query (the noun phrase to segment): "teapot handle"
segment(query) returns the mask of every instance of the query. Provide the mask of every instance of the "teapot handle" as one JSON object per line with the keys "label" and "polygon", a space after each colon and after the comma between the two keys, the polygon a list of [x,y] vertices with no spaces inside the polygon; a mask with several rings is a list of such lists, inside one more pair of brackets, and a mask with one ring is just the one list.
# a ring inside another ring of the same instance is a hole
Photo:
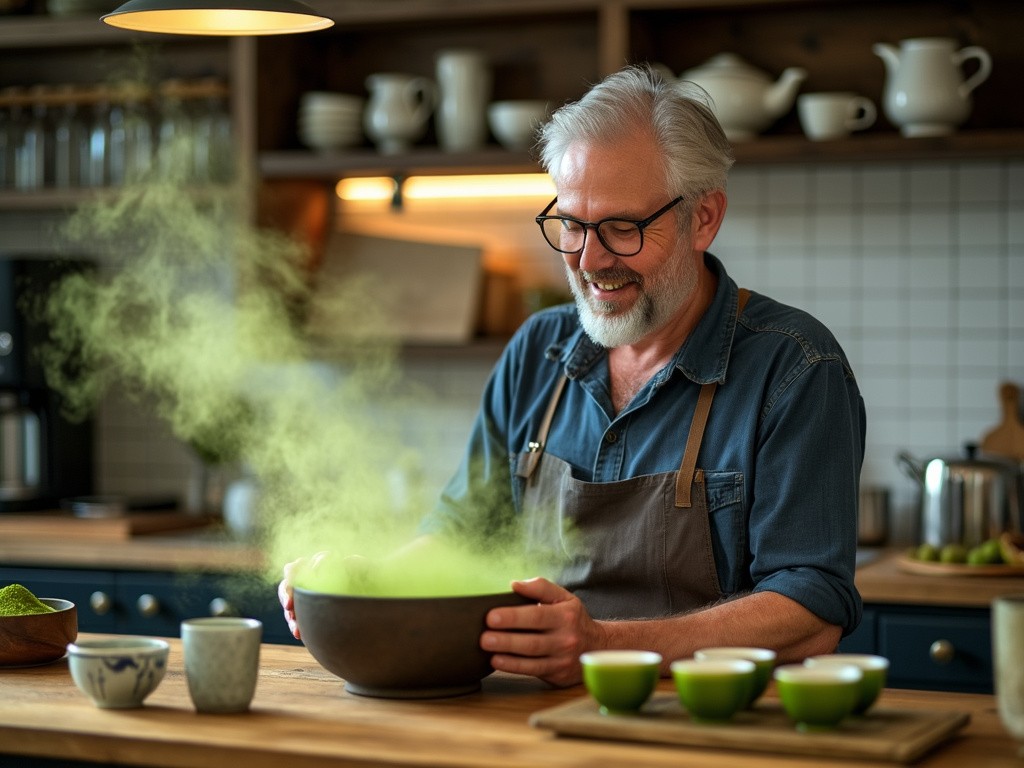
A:
{"label": "teapot handle", "polygon": [[978,60],[979,68],[973,75],[965,80],[958,88],[961,97],[965,97],[988,78],[991,73],[992,64],[990,55],[984,48],[977,46],[970,46],[962,49],[954,56],[958,66],[973,58]]}
{"label": "teapot handle", "polygon": [[900,452],[897,456],[897,464],[909,478],[919,483],[924,483],[924,467],[907,452]]}

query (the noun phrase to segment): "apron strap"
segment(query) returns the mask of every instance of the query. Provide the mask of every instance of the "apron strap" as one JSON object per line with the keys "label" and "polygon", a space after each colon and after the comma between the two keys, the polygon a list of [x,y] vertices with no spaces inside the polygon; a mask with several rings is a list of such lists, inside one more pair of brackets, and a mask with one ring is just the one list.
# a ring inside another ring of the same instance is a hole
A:
{"label": "apron strap", "polygon": [[540,425],[536,441],[531,441],[528,445],[528,452],[521,455],[517,466],[516,475],[522,478],[529,479],[535,470],[543,453],[550,428],[560,398],[568,379],[564,374],[558,381]]}
{"label": "apron strap", "polygon": [[[688,508],[692,507],[691,491],[694,480],[698,477],[696,467],[697,460],[712,402],[718,386],[717,382],[711,382],[702,386],[692,420],[682,461],[676,480],[675,508]],[[738,298],[737,321],[750,297],[750,291],[741,287]]]}

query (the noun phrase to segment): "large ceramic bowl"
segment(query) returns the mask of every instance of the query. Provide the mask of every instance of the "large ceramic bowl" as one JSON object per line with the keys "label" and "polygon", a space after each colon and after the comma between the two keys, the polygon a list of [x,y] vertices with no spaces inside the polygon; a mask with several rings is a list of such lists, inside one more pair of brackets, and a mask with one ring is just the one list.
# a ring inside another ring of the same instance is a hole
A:
{"label": "large ceramic bowl", "polygon": [[76,605],[70,601],[52,598],[40,598],[41,602],[56,610],[46,613],[10,616],[0,616],[0,667],[27,666],[47,664],[64,656],[68,644],[77,638],[78,626]]}
{"label": "large ceramic bowl", "polygon": [[479,645],[488,611],[494,607],[526,604],[531,602],[511,592],[473,596],[402,598],[354,596],[322,593],[296,587],[294,591],[295,612],[302,640],[315,659],[326,669],[344,680],[347,690],[354,694],[391,698],[429,698],[459,695],[479,690],[482,679],[492,672],[490,657]]}

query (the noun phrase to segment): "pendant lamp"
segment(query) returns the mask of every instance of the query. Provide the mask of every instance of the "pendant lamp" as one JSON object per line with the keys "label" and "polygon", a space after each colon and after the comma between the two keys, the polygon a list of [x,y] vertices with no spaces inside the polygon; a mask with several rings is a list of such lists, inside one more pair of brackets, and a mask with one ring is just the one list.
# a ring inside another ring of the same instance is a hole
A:
{"label": "pendant lamp", "polygon": [[231,36],[288,34],[314,31],[329,28],[335,23],[298,0],[130,0],[113,11],[103,16],[102,21],[112,26],[134,31],[189,35]]}

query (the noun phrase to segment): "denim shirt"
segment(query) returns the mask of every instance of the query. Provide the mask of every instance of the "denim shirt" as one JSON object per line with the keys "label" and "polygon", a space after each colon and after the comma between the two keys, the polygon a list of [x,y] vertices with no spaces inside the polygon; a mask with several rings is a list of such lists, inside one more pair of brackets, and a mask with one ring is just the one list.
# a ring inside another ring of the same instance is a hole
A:
{"label": "denim shirt", "polygon": [[555,307],[532,315],[513,337],[490,376],[461,466],[445,489],[426,530],[439,530],[448,525],[472,528],[495,523],[479,519],[517,506],[514,460],[535,439],[552,392],[563,371],[569,380],[552,423],[544,450],[569,463],[578,479],[598,483],[678,470],[701,384],[719,382],[697,464],[705,473],[716,569],[723,594],[770,591],[785,595],[848,634],[860,622],[862,604],[854,583],[859,474],[864,453],[865,415],[862,397],[842,349],[829,331],[809,314],[754,293],[737,323],[738,287],[715,256],[705,255],[706,264],[719,278],[713,302],[671,361],[642,388],[627,407],[616,415],[610,395],[607,350],[591,341],[580,328],[574,304]]}

